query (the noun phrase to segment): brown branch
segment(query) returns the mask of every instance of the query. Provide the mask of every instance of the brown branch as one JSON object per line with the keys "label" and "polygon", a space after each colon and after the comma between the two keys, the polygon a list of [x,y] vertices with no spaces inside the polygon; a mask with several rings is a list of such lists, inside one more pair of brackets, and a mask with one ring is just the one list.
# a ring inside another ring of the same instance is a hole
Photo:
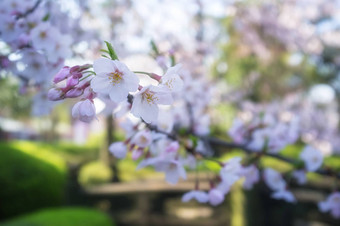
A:
{"label": "brown branch", "polygon": [[37,0],[33,7],[28,10],[24,13],[17,15],[16,19],[24,18],[25,17],[32,13],[38,8],[42,1],[43,0]]}

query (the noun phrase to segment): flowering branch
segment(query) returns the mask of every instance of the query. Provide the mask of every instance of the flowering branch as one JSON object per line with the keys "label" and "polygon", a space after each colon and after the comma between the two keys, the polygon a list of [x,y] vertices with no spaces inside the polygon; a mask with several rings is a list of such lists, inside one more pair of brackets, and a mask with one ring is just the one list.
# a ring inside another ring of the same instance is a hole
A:
{"label": "flowering branch", "polygon": [[[228,132],[234,142],[228,142],[209,136],[209,118],[205,113],[211,100],[205,81],[200,82],[194,79],[184,78],[181,65],[175,65],[168,68],[163,76],[141,71],[132,71],[122,62],[118,58],[111,44],[106,42],[107,50],[100,50],[109,55],[94,61],[93,65],[82,65],[71,67],[64,67],[55,77],[54,81],[56,85],[61,81],[66,80],[66,86],[61,88],[54,88],[49,91],[51,101],[66,98],[82,98],[72,109],[72,116],[88,123],[96,117],[93,98],[100,97],[121,106],[119,115],[123,115],[126,140],[112,143],[108,149],[116,158],[124,159],[130,151],[132,159],[139,161],[137,169],[152,165],[157,171],[165,172],[166,181],[172,184],[176,184],[180,178],[186,179],[186,170],[184,166],[197,170],[198,165],[204,161],[215,161],[221,168],[219,174],[209,179],[211,187],[208,193],[199,190],[198,180],[194,190],[183,195],[183,201],[188,201],[193,198],[200,202],[208,202],[213,205],[218,205],[222,202],[234,183],[245,177],[244,188],[249,189],[260,180],[261,174],[268,187],[273,191],[272,197],[276,199],[282,199],[288,202],[296,202],[294,195],[288,189],[288,184],[279,172],[271,168],[265,168],[261,173],[257,163],[261,156],[269,156],[294,165],[294,170],[288,174],[300,183],[306,183],[306,172],[313,172],[323,175],[330,175],[338,179],[340,175],[331,169],[322,169],[323,157],[320,151],[310,146],[306,146],[300,155],[300,159],[296,160],[279,155],[280,151],[289,144],[294,144],[300,136],[296,121],[293,117],[288,120],[277,115],[262,113],[247,122],[236,120]],[[215,153],[212,147],[239,149],[256,157],[244,160],[240,157],[234,157],[225,162],[211,158]],[[142,86],[137,74],[145,74],[158,82],[157,86],[153,85]],[[129,115],[138,119],[136,123],[129,121]],[[325,201],[322,205],[326,206],[321,210],[327,210],[329,203]],[[169,56],[171,62],[175,62],[173,53]],[[160,105],[168,105],[168,111],[164,110]]]}

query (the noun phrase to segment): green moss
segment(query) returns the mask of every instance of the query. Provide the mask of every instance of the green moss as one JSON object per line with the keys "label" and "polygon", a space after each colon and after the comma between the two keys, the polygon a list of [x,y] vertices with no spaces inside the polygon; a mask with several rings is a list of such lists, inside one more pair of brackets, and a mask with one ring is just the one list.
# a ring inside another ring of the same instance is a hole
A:
{"label": "green moss", "polygon": [[60,205],[63,201],[66,182],[66,164],[60,157],[48,151],[39,148],[28,142],[16,142],[14,143],[0,143],[0,152],[1,156],[0,161],[0,218],[5,218],[32,211],[41,208]]}
{"label": "green moss", "polygon": [[83,166],[80,171],[78,180],[80,181],[78,182],[84,186],[88,185],[92,185],[106,183],[110,181],[113,175],[113,174],[110,168],[102,162],[98,161],[94,161],[96,162],[91,162]]}
{"label": "green moss", "polygon": [[0,224],[2,226],[22,226],[26,225],[37,226],[75,226],[79,225],[84,226],[93,226],[97,225],[104,226],[113,226],[114,224],[110,218],[105,214],[95,210],[84,208],[62,208],[58,209],[52,209],[44,210],[37,212],[24,216],[19,217],[9,221]]}

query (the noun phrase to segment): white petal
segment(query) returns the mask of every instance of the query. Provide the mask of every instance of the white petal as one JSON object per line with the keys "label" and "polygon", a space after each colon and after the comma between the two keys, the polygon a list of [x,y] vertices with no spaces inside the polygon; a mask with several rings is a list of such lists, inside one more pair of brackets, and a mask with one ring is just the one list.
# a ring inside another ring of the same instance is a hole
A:
{"label": "white petal", "polygon": [[140,116],[145,122],[149,123],[153,123],[157,122],[158,118],[158,112],[159,110],[157,105],[153,104],[149,105],[151,104],[146,103],[141,107],[140,112],[141,113]]}
{"label": "white petal", "polygon": [[72,117],[74,118],[78,118],[79,116],[79,107],[82,102],[78,102],[73,106],[72,111]]}
{"label": "white petal", "polygon": [[157,99],[158,98],[156,102],[157,104],[166,105],[171,105],[173,103],[173,99],[171,93],[167,93],[163,92],[162,93],[158,93],[154,94],[157,95]]}
{"label": "white petal", "polygon": [[193,192],[195,191],[191,191],[186,193],[182,196],[182,202],[187,202],[191,200],[193,197],[194,199],[194,193]]}
{"label": "white petal", "polygon": [[166,181],[171,184],[176,184],[178,181],[179,177],[178,173],[176,169],[171,169],[169,170],[168,170],[164,173],[166,173]]}
{"label": "white petal", "polygon": [[105,58],[100,58],[96,60],[95,60],[93,64],[93,68],[95,73],[97,74],[102,73],[109,73],[115,71],[115,66],[113,61],[109,59]]}
{"label": "white petal", "polygon": [[117,103],[121,102],[125,100],[127,100],[126,99],[128,95],[128,91],[124,86],[116,85],[117,86],[112,86],[110,91],[109,94],[111,100]]}
{"label": "white petal", "polygon": [[204,203],[208,202],[209,198],[207,193],[202,191],[196,191],[196,197],[197,201],[201,202],[199,203]]}
{"label": "white petal", "polygon": [[138,94],[134,96],[132,105],[131,109],[131,113],[136,117],[138,118],[141,117],[141,113],[142,101],[142,96],[139,94]]}
{"label": "white petal", "polygon": [[124,74],[124,84],[129,92],[134,92],[138,89],[139,83],[140,82],[139,79],[134,73],[130,72],[126,74]]}
{"label": "white petal", "polygon": [[330,210],[330,207],[329,202],[325,201],[321,202],[319,202],[318,205],[320,211],[322,212],[326,212]]}
{"label": "white petal", "polygon": [[186,172],[183,166],[179,163],[177,163],[177,169],[178,173],[181,178],[186,179]]}
{"label": "white petal", "polygon": [[110,83],[110,82],[107,77],[95,76],[91,81],[91,87],[93,90],[94,91],[99,93],[108,94],[110,89],[113,86]]}

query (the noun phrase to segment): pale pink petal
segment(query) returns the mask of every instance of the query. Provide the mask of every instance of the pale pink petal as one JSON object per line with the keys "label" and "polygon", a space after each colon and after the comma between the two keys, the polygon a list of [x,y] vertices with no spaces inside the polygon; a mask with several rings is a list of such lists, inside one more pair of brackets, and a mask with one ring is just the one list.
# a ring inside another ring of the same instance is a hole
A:
{"label": "pale pink petal", "polygon": [[115,71],[115,66],[113,61],[109,59],[105,58],[100,58],[96,60],[95,60],[93,64],[93,68],[95,73],[97,74],[104,73],[109,73]]}
{"label": "pale pink petal", "polygon": [[157,94],[157,98],[156,102],[157,104],[166,105],[171,105],[173,103],[173,99],[171,93],[167,93],[163,92],[165,93],[161,92],[163,93],[157,93],[156,96]]}
{"label": "pale pink petal", "polygon": [[100,93],[108,94],[112,85],[111,86],[110,82],[107,77],[105,77],[95,76],[91,81],[91,87],[93,90],[94,91]]}
{"label": "pale pink petal", "polygon": [[191,191],[186,193],[182,196],[182,202],[187,202],[194,198],[194,193],[193,192],[195,191]]}
{"label": "pale pink petal", "polygon": [[127,89],[129,92],[133,92],[137,90],[139,85],[139,79],[134,73],[130,72],[124,75],[124,84],[125,84]]}
{"label": "pale pink petal", "polygon": [[128,94],[128,90],[123,86],[112,86],[109,95],[111,100],[117,103],[124,101],[127,98]]}
{"label": "pale pink petal", "polygon": [[175,184],[177,183],[179,179],[179,175],[178,174],[177,169],[169,169],[165,172],[166,174],[166,181],[171,184]]}

